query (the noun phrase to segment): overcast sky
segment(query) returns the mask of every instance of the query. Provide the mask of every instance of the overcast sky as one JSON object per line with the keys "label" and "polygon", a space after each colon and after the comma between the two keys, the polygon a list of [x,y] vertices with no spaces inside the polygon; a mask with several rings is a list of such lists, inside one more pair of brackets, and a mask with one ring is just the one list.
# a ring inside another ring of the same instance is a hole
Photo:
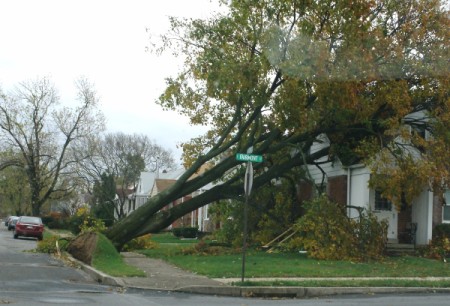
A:
{"label": "overcast sky", "polygon": [[47,76],[52,80],[59,92],[62,102],[72,102],[75,96],[74,81],[81,76],[85,76],[94,84],[101,102],[101,108],[107,120],[108,131],[145,134],[162,146],[173,151],[177,159],[181,154],[181,150],[175,148],[177,144],[203,132],[202,129],[189,126],[187,118],[181,117],[172,112],[164,112],[154,102],[164,89],[164,78],[173,75],[179,70],[181,61],[167,55],[160,57],[144,51],[149,44],[149,34],[156,37],[168,29],[168,16],[196,17],[205,18],[211,15],[217,8],[216,1],[204,0],[165,0],[161,1],[143,0],[0,0],[0,86],[6,91],[22,81]]}

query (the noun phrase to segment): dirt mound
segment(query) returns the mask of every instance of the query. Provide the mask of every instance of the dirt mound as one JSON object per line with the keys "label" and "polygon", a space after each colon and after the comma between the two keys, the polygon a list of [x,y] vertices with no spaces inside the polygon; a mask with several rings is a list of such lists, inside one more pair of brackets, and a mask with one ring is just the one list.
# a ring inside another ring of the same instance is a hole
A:
{"label": "dirt mound", "polygon": [[87,232],[78,236],[73,240],[69,243],[67,250],[73,257],[91,266],[92,260],[92,255],[96,248],[98,237],[95,232]]}

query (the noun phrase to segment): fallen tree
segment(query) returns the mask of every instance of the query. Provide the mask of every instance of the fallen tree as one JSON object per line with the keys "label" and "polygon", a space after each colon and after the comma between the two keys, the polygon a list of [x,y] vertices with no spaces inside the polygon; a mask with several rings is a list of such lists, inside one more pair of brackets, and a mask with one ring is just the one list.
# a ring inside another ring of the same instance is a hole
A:
{"label": "fallen tree", "polygon": [[[146,204],[115,224],[105,233],[118,249],[133,238],[164,229],[177,219],[198,208],[221,199],[239,198],[243,193],[243,169],[235,157],[235,153],[244,153],[252,146],[253,152],[264,156],[264,162],[255,165],[253,188],[257,189],[291,171],[305,166],[340,160],[347,164],[371,158],[382,148],[388,148],[395,158],[400,160],[404,156],[396,148],[396,137],[409,138],[409,145],[436,156],[423,156],[425,163],[433,163],[435,180],[430,188],[443,188],[449,184],[448,162],[441,156],[449,147],[448,130],[450,126],[448,90],[448,65],[444,62],[448,54],[448,19],[440,1],[415,1],[421,5],[412,5],[403,1],[352,1],[352,6],[345,1],[284,1],[232,1],[225,15],[217,15],[210,20],[172,20],[172,29],[163,39],[162,51],[169,47],[185,55],[186,59],[185,69],[175,78],[167,78],[167,88],[158,101],[163,108],[178,111],[190,118],[192,124],[207,124],[210,128],[209,132],[183,145],[186,171],[174,185],[149,200]],[[211,182],[217,183],[214,187],[179,205],[163,210],[166,205],[196,191]],[[433,143],[418,141],[412,133],[408,136],[401,127],[406,124],[412,128],[433,134]],[[314,151],[313,144],[324,133],[330,139],[330,146]],[[418,112],[426,114],[427,120],[411,118],[405,122],[405,116]],[[205,164],[212,165],[203,174],[193,177]],[[432,145],[436,150],[427,150]]]}

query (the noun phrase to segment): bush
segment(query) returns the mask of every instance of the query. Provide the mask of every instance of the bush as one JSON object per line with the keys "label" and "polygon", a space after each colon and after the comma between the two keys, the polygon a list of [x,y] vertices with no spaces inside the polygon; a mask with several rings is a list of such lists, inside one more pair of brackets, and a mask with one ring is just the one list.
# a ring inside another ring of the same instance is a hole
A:
{"label": "bush", "polygon": [[82,232],[91,231],[100,232],[106,229],[105,223],[101,220],[94,217],[90,214],[86,208],[80,208],[75,215],[71,216],[67,222],[68,223],[67,228],[69,230],[76,236]]}
{"label": "bush", "polygon": [[356,222],[353,231],[356,236],[357,244],[357,249],[361,258],[365,260],[374,259],[380,258],[384,254],[387,242],[387,237],[388,223],[384,220],[380,222],[370,211],[367,215],[362,211],[359,221]]}
{"label": "bush", "polygon": [[296,223],[295,227],[299,234],[288,244],[293,248],[302,248],[307,251],[310,257],[318,259],[347,260],[352,260],[361,261],[381,258],[384,254],[387,237],[387,222],[378,222],[374,216],[362,214],[359,221],[352,220],[347,217],[339,205],[328,200],[327,196],[322,196],[311,201],[305,204],[306,212],[304,216]]}
{"label": "bush", "polygon": [[433,231],[433,239],[436,238],[445,238],[450,239],[450,223],[445,223],[435,226],[435,227]]}
{"label": "bush", "polygon": [[82,225],[81,223],[80,229],[82,233],[87,232],[101,232],[105,230],[107,230],[103,221],[99,219],[97,219],[89,215],[84,218]]}
{"label": "bush", "polygon": [[82,215],[77,215],[77,214],[70,217],[67,223],[67,229],[73,233],[74,235],[78,235],[81,231],[81,225],[83,224],[84,220],[85,217]]}
{"label": "bush", "polygon": [[433,237],[429,244],[422,250],[422,254],[426,257],[436,259],[440,259],[447,263],[447,258],[450,258],[450,224],[443,224],[438,225],[434,228],[433,233]]}
{"label": "bush", "polygon": [[198,228],[196,227],[182,227],[180,228],[173,228],[172,231],[173,235],[179,238],[196,238],[198,234]]}
{"label": "bush", "polygon": [[159,244],[151,240],[151,236],[152,235],[148,234],[134,239],[125,244],[123,248],[124,251],[140,250],[147,249],[155,249],[158,245]]}
{"label": "bush", "polygon": [[50,236],[48,237],[44,237],[44,239],[40,241],[38,241],[36,251],[40,253],[43,253],[56,254],[57,252],[56,242],[58,242],[59,251],[65,251],[68,243],[67,239],[63,238],[62,240],[59,236]]}
{"label": "bush", "polygon": [[42,222],[51,229],[67,229],[67,225],[66,218],[63,218],[60,213],[51,213],[50,215],[44,216],[42,218]]}
{"label": "bush", "polygon": [[213,237],[217,240],[222,243],[229,244],[235,246],[235,247],[242,246],[243,241],[242,240],[242,224],[241,220],[230,219],[226,219],[222,224],[220,229],[213,233]]}
{"label": "bush", "polygon": [[446,237],[437,235],[436,237],[433,237],[429,244],[422,250],[422,254],[426,257],[434,259],[439,259],[445,262],[447,262],[447,258],[450,258],[450,239]]}

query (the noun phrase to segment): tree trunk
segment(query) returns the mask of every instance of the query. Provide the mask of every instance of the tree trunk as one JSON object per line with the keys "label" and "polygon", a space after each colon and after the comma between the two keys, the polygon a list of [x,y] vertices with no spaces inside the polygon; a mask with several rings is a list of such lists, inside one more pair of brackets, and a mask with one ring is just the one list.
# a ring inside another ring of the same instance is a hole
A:
{"label": "tree trunk", "polygon": [[[206,171],[203,175],[191,180],[185,182],[180,185],[176,184],[167,189],[156,196],[149,199],[146,204],[134,211],[125,218],[113,225],[105,234],[112,242],[118,250],[122,249],[123,245],[134,238],[150,233],[154,233],[162,230],[168,227],[172,222],[193,211],[208,204],[219,200],[235,198],[241,196],[244,191],[242,180],[243,172],[241,176],[237,176],[198,195],[185,202],[166,210],[161,210],[168,204],[178,199],[199,189],[207,183],[215,180],[228,170],[235,167],[238,163],[234,157],[229,157],[219,165],[210,170]],[[278,177],[289,169],[303,164],[306,160],[299,158],[293,158],[286,161],[282,164],[277,165],[255,177],[253,183],[253,188],[258,188],[269,182],[274,178]],[[309,156],[309,158],[313,160],[328,153],[328,147]]]}

